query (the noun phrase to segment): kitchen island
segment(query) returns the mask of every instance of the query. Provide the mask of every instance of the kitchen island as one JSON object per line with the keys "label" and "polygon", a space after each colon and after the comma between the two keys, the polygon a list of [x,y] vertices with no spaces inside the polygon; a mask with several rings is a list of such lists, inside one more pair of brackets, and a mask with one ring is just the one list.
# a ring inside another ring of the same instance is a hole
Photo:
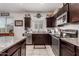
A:
{"label": "kitchen island", "polygon": [[[0,56],[25,56],[26,54],[26,39],[25,38],[21,39],[15,39],[15,37],[14,36],[10,37],[12,36],[3,37],[5,36],[1,37],[0,38]],[[1,39],[4,38],[6,39]]]}

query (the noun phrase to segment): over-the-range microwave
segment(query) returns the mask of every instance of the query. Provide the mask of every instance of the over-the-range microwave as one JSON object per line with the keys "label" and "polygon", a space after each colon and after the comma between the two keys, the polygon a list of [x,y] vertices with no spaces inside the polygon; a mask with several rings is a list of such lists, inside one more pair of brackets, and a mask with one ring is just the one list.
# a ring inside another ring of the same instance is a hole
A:
{"label": "over-the-range microwave", "polygon": [[69,13],[65,12],[64,13],[57,17],[56,20],[56,26],[62,25],[67,23],[67,14]]}

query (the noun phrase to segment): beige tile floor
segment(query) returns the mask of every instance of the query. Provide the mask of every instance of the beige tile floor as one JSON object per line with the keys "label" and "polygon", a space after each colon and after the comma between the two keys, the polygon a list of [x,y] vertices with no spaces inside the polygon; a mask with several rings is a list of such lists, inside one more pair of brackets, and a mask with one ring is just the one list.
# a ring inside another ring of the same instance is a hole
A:
{"label": "beige tile floor", "polygon": [[48,45],[46,45],[46,49],[34,49],[34,46],[32,45],[26,45],[26,56],[55,56],[53,52],[52,51],[51,47]]}

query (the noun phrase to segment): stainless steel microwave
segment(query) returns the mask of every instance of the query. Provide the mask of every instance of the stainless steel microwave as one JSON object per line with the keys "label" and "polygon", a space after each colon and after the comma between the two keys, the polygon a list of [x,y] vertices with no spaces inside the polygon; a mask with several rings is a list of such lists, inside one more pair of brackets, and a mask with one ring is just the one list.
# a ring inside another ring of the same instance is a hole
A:
{"label": "stainless steel microwave", "polygon": [[65,12],[56,18],[56,26],[66,24],[67,22],[67,12]]}

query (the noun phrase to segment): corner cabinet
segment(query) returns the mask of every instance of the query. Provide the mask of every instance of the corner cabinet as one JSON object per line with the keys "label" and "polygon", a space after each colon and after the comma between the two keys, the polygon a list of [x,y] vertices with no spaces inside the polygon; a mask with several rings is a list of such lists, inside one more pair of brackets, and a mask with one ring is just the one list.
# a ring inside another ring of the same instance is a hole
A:
{"label": "corner cabinet", "polygon": [[46,25],[47,23],[46,27],[55,27],[55,18],[53,17],[50,17],[46,18]]}
{"label": "corner cabinet", "polygon": [[24,17],[25,27],[26,30],[28,26],[30,29],[31,22],[31,17]]}

